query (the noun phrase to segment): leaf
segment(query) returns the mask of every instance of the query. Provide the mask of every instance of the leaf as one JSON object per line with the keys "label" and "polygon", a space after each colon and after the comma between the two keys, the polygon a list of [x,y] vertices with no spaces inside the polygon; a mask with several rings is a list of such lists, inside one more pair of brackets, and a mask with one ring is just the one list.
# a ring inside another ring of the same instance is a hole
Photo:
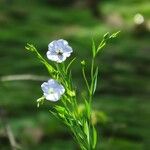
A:
{"label": "leaf", "polygon": [[94,126],[93,127],[93,143],[92,148],[95,149],[97,141],[97,132]]}
{"label": "leaf", "polygon": [[60,119],[60,118],[55,108],[51,106],[49,112],[58,119]]}
{"label": "leaf", "polygon": [[76,94],[74,90],[71,90],[67,89],[67,93],[70,97],[74,97]]}
{"label": "leaf", "polygon": [[95,72],[94,77],[93,90],[93,95],[95,93],[97,85],[97,81],[98,73],[98,67],[97,67]]}
{"label": "leaf", "polygon": [[92,78],[92,82],[90,88],[90,93],[94,95],[94,94],[96,90],[97,85],[98,71],[98,67],[97,67],[95,72]]}
{"label": "leaf", "polygon": [[51,107],[51,109],[49,110],[52,114],[53,115],[58,119],[59,119],[65,124],[68,126],[72,125],[71,124],[71,120],[70,117],[71,117],[68,113],[64,107],[56,105],[55,107]]}
{"label": "leaf", "polygon": [[104,47],[106,44],[107,39],[104,39],[104,37],[97,49],[96,54],[98,54],[101,49],[104,48]]}
{"label": "leaf", "polygon": [[93,57],[95,57],[96,53],[96,48],[95,43],[93,38],[92,40],[92,49]]}
{"label": "leaf", "polygon": [[84,124],[84,132],[86,135],[88,143],[90,143],[89,138],[90,140],[89,135],[90,137],[89,132],[89,127],[87,121],[85,121]]}
{"label": "leaf", "polygon": [[86,68],[82,67],[82,72],[83,78],[86,84],[87,88],[90,94],[91,90],[90,92],[90,87],[85,73],[85,69]]}
{"label": "leaf", "polygon": [[66,109],[64,107],[56,105],[54,108],[60,113],[64,114],[66,111]]}
{"label": "leaf", "polygon": [[119,35],[120,31],[118,31],[114,33],[108,38],[110,39],[115,38]]}
{"label": "leaf", "polygon": [[91,110],[90,106],[87,100],[84,98],[85,103],[86,113],[90,121]]}
{"label": "leaf", "polygon": [[98,50],[101,50],[106,44],[105,40],[99,47]]}
{"label": "leaf", "polygon": [[108,31],[106,34],[104,34],[103,38],[106,39],[108,39],[110,34]]}
{"label": "leaf", "polygon": [[68,71],[73,62],[77,59],[75,58],[77,57],[73,58],[67,66],[66,71],[67,74],[68,72]]}

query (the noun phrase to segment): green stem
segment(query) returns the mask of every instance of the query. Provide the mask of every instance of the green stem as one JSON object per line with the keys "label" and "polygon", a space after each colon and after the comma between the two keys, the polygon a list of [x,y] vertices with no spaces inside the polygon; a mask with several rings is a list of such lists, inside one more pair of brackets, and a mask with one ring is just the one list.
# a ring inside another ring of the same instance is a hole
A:
{"label": "green stem", "polygon": [[82,72],[86,85],[89,92],[90,94],[90,89],[89,84],[86,77],[85,72],[84,66],[82,69]]}

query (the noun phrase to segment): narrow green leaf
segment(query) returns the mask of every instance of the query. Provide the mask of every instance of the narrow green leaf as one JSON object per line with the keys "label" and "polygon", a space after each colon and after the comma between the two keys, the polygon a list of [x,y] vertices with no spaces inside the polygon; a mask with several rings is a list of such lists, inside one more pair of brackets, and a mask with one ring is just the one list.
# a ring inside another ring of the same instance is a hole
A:
{"label": "narrow green leaf", "polygon": [[61,120],[57,112],[56,113],[56,109],[55,111],[52,107],[49,111],[52,115],[58,119],[60,119]]}
{"label": "narrow green leaf", "polygon": [[64,107],[56,105],[54,108],[60,113],[64,114],[66,111],[66,109]]}
{"label": "narrow green leaf", "polygon": [[118,31],[114,33],[108,38],[110,39],[115,38],[119,35],[120,31]]}
{"label": "narrow green leaf", "polygon": [[82,72],[84,80],[86,84],[87,88],[90,94],[91,90],[90,92],[90,87],[85,73],[85,69],[86,68],[82,67]]}
{"label": "narrow green leaf", "polygon": [[76,94],[74,90],[71,90],[67,89],[67,93],[70,97],[74,97]]}
{"label": "narrow green leaf", "polygon": [[96,53],[96,48],[95,43],[93,38],[92,40],[92,49],[93,57],[95,57]]}
{"label": "narrow green leaf", "polygon": [[100,50],[106,45],[106,41],[105,41],[99,46],[98,50]]}
{"label": "narrow green leaf", "polygon": [[104,34],[103,38],[106,39],[108,39],[110,34],[108,31],[106,34]]}
{"label": "narrow green leaf", "polygon": [[97,85],[98,72],[98,67],[97,67],[95,72],[94,77],[93,90],[92,89],[94,95],[94,93],[95,93]]}
{"label": "narrow green leaf", "polygon": [[86,113],[89,119],[90,119],[91,112],[90,109],[91,109],[89,104],[87,100],[84,98],[85,103]]}
{"label": "narrow green leaf", "polygon": [[89,127],[87,121],[85,121],[84,124],[84,132],[86,135],[88,143],[90,143],[90,137],[89,139],[90,134],[89,136],[90,133],[89,132]]}
{"label": "narrow green leaf", "polygon": [[97,132],[94,126],[93,127],[93,143],[92,148],[95,149],[97,141]]}
{"label": "narrow green leaf", "polygon": [[68,71],[73,62],[77,59],[75,58],[77,57],[73,58],[67,66],[66,69],[66,73],[68,73]]}

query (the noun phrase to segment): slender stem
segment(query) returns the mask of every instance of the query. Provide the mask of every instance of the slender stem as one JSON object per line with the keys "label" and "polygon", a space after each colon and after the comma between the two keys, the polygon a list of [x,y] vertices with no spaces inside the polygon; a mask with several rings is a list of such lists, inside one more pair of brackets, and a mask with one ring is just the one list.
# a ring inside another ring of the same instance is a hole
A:
{"label": "slender stem", "polygon": [[[89,100],[89,108],[90,114],[88,122],[89,134],[90,135],[91,135],[91,131],[92,133],[91,128],[92,127],[91,120],[91,115],[92,111],[91,113],[92,107],[93,93],[93,86],[94,82],[93,84],[94,80],[94,74],[95,60],[96,55],[94,56],[92,56],[91,71],[91,83],[90,87]],[[90,142],[89,148],[90,147],[89,149],[91,150],[92,149],[92,145],[91,144],[93,143]],[[91,136],[88,137],[92,138],[91,137]],[[90,140],[91,141],[91,138]]]}
{"label": "slender stem", "polygon": [[82,69],[82,72],[86,85],[89,92],[90,94],[90,89],[89,84],[86,77],[85,72],[84,66]]}
{"label": "slender stem", "polygon": [[93,78],[94,69],[94,65],[95,61],[94,57],[92,58],[91,71],[91,78]]}

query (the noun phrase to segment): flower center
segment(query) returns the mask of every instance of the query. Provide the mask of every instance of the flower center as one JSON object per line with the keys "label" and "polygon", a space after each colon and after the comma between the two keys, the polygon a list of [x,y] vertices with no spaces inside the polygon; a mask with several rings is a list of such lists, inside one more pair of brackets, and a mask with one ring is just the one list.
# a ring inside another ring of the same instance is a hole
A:
{"label": "flower center", "polygon": [[54,89],[50,88],[48,91],[49,94],[54,94]]}
{"label": "flower center", "polygon": [[57,55],[62,56],[63,52],[62,51],[58,49],[57,51]]}

